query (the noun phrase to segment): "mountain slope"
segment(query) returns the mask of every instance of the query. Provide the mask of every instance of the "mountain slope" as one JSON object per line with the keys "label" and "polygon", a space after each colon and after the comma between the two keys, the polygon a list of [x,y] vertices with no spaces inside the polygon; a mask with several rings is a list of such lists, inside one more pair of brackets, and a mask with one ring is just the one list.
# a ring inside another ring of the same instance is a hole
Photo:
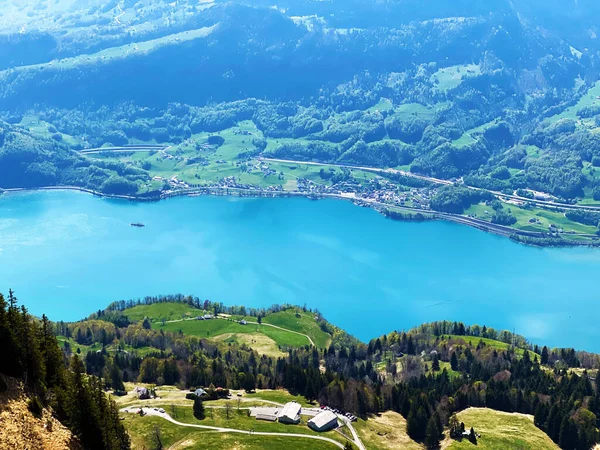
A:
{"label": "mountain slope", "polygon": [[0,374],[0,384],[6,382],[7,390],[0,393],[0,448],[4,449],[25,450],[60,450],[64,449],[77,450],[82,448],[79,442],[73,435],[71,431],[54,418],[48,409],[43,409],[41,416],[35,417],[28,408],[28,402],[29,398],[20,382],[13,378],[5,378]]}

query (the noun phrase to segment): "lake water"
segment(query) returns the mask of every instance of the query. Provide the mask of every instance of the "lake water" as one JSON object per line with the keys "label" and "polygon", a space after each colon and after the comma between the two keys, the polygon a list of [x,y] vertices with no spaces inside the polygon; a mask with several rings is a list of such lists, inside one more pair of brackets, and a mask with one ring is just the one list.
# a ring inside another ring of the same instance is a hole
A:
{"label": "lake water", "polygon": [[[600,273],[600,249],[542,249],[527,247],[471,228],[445,222],[407,223],[390,221],[374,211],[344,201],[295,199],[249,199],[209,197],[179,198],[157,203],[137,203],[96,198],[86,194],[62,191],[4,195],[0,200],[0,291],[15,290],[18,298],[35,314],[45,313],[53,320],[77,320],[115,300],[137,298],[147,295],[183,293],[229,304],[265,307],[275,303],[293,303],[319,309],[327,319],[364,340],[395,330],[406,329],[424,322],[447,319],[517,331],[537,343],[600,351],[598,277]],[[131,222],[144,222],[145,228],[130,227]]]}

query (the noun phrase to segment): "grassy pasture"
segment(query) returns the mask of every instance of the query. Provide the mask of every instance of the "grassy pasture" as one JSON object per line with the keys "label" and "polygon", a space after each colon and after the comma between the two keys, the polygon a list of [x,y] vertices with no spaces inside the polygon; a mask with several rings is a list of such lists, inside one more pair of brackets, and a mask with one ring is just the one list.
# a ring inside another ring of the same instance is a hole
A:
{"label": "grassy pasture", "polygon": [[310,344],[306,337],[296,334],[263,325],[257,325],[253,324],[243,325],[233,321],[221,319],[213,319],[211,320],[189,320],[178,322],[166,323],[164,327],[160,324],[154,323],[153,328],[177,332],[181,331],[185,334],[211,339],[224,334],[236,335],[241,334],[259,333],[265,335],[274,341],[280,346],[298,347]]}
{"label": "grassy pasture", "polygon": [[[263,324],[250,323],[243,325],[237,322],[243,316],[233,316],[227,319],[222,318],[207,320],[194,320],[195,317],[202,315],[207,312],[182,303],[158,303],[150,305],[138,305],[123,312],[133,321],[138,321],[147,317],[151,319],[153,328],[183,333],[209,339],[219,339],[226,342],[232,342],[245,343],[259,351],[277,356],[281,355],[279,347],[298,347],[311,344],[305,335],[310,336],[317,347],[324,348],[328,346],[331,338],[329,334],[321,330],[312,313],[294,309],[285,310],[270,314],[262,319]],[[255,317],[245,317],[250,322],[257,322]],[[283,329],[273,327],[266,324],[274,325]]]}
{"label": "grassy pasture", "polygon": [[550,124],[562,119],[569,119],[577,121],[581,125],[588,125],[589,119],[581,119],[577,116],[577,112],[584,107],[596,106],[600,105],[600,81],[594,84],[588,91],[587,93],[583,95],[575,105],[567,108],[559,114],[547,118],[542,122],[545,124]]}
{"label": "grassy pasture", "polygon": [[109,63],[115,60],[125,58],[129,56],[137,56],[149,53],[162,46],[169,45],[175,45],[183,42],[206,37],[212,33],[216,26],[214,26],[180,32],[154,39],[104,49],[96,53],[79,55],[72,57],[56,60],[38,64],[19,66],[10,70],[21,71],[30,70],[55,71],[68,70],[80,67],[91,67],[95,65]]}
{"label": "grassy pasture", "polygon": [[192,307],[184,303],[169,302],[167,303],[157,303],[149,305],[138,305],[132,308],[125,310],[125,313],[131,321],[140,321],[147,317],[152,319],[157,322],[163,319],[168,320],[176,320],[184,318],[190,318],[204,314],[204,311]]}
{"label": "grassy pasture", "polygon": [[431,76],[430,81],[435,85],[434,90],[441,93],[446,92],[459,86],[466,77],[475,77],[481,74],[481,69],[479,65],[473,64],[468,64],[466,65],[459,65],[447,67],[440,69]]}
{"label": "grassy pasture", "polygon": [[[477,347],[480,341],[483,341],[487,347],[493,348],[500,351],[507,350],[511,347],[509,344],[500,341],[474,336],[467,336],[449,335],[448,338],[453,339],[462,340],[473,347]],[[515,348],[515,353],[519,356],[523,356],[524,352],[528,351],[532,361],[536,357],[540,358],[532,351],[521,349],[522,348]]]}
{"label": "grassy pasture", "polygon": [[356,431],[366,448],[370,450],[391,450],[400,448],[408,450],[416,450],[424,448],[409,437],[406,431],[406,420],[398,413],[389,411],[376,416],[370,416],[367,421],[360,419],[353,425]]}
{"label": "grassy pasture", "polygon": [[532,416],[521,414],[515,414],[500,412],[484,408],[470,408],[457,414],[458,420],[464,423],[467,429],[474,428],[476,432],[481,434],[476,447],[465,438],[461,442],[447,439],[442,446],[451,450],[475,449],[484,450],[503,450],[507,449],[532,450],[554,450],[559,448],[545,433],[534,425]]}
{"label": "grassy pasture", "polygon": [[132,437],[132,450],[140,450],[150,448],[154,443],[152,436],[157,427],[160,431],[165,448],[176,449],[197,450],[210,448],[215,449],[278,450],[285,448],[293,448],[299,450],[329,450],[337,448],[332,444],[316,440],[290,437],[270,436],[259,436],[247,434],[237,434],[218,433],[179,426],[158,417],[142,417],[132,414],[124,414],[124,424]]}

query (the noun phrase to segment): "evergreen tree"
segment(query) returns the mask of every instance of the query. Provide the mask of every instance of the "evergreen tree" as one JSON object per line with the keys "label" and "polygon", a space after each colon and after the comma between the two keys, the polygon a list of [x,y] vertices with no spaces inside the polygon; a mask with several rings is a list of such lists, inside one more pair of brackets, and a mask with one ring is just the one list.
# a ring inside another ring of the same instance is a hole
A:
{"label": "evergreen tree", "polygon": [[459,439],[462,435],[461,426],[456,415],[457,414],[452,414],[449,419],[449,423],[448,424],[450,436],[453,439]]}
{"label": "evergreen tree", "polygon": [[201,398],[196,396],[194,400],[193,409],[193,414],[195,418],[199,420],[203,420],[205,417],[205,408],[203,404],[203,402]]}
{"label": "evergreen tree", "polygon": [[110,371],[111,387],[115,393],[120,393],[125,391],[125,387],[123,381],[121,370],[119,368],[116,363],[113,363]]}
{"label": "evergreen tree", "polygon": [[574,423],[568,416],[564,416],[561,423],[560,427],[559,440],[559,446],[564,450],[576,450],[578,447],[578,435],[577,429]]}
{"label": "evergreen tree", "polygon": [[453,352],[451,356],[451,362],[450,360],[451,365],[451,369],[454,371],[457,371],[458,369],[458,360],[455,352]]}
{"label": "evergreen tree", "polygon": [[474,444],[476,445],[477,443],[477,438],[473,427],[471,427],[469,437],[469,441]]}
{"label": "evergreen tree", "polygon": [[543,365],[547,365],[548,363],[549,358],[548,349],[545,345],[542,350],[540,363]]}
{"label": "evergreen tree", "polygon": [[425,438],[425,444],[428,449],[434,449],[439,447],[440,441],[439,437],[441,433],[438,427],[437,422],[433,414],[427,424]]}
{"label": "evergreen tree", "polygon": [[414,355],[415,353],[415,349],[413,341],[412,336],[409,336],[407,344],[407,353],[410,355]]}

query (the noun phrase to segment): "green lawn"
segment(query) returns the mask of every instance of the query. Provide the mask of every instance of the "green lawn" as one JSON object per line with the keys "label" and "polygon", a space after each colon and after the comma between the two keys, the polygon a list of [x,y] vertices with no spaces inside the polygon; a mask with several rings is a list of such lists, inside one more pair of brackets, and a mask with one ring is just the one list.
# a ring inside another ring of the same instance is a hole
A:
{"label": "green lawn", "polygon": [[185,318],[190,318],[205,314],[204,311],[192,307],[184,303],[169,302],[167,303],[157,303],[149,305],[139,305],[129,309],[124,312],[131,321],[138,321],[142,320],[146,317],[152,318],[155,322],[159,322],[163,319],[168,320],[175,320]]}
{"label": "green lawn", "polygon": [[310,312],[306,313],[299,309],[297,310],[288,310],[273,314],[268,315],[261,321],[263,322],[305,334],[311,337],[317,347],[324,348],[328,347],[332,336],[321,330],[318,323]]}
{"label": "green lawn", "polygon": [[[195,317],[203,315],[205,311],[194,308],[184,303],[168,302],[149,305],[138,305],[123,312],[133,321],[139,321],[146,317],[151,318],[152,328],[182,333],[209,339],[217,339],[221,336],[228,342],[247,343],[251,348],[256,342],[256,349],[260,352],[281,356],[278,347],[299,347],[311,344],[305,335],[309,336],[318,348],[327,348],[332,338],[328,333],[322,331],[312,312],[305,312],[300,308],[289,309],[269,314],[262,318],[263,324],[251,323],[244,325],[237,322],[241,319],[245,319],[249,322],[257,322],[257,318],[253,317],[234,316],[207,320],[195,320]],[[263,334],[267,340],[260,339]]]}
{"label": "green lawn", "polygon": [[[236,401],[231,399],[229,414],[225,408],[205,408],[206,417],[202,420],[196,419],[193,415],[191,400],[188,406],[161,404],[157,403],[154,407],[162,407],[176,420],[182,423],[228,428],[247,431],[283,433],[310,435],[317,435],[327,437],[345,444],[345,439],[338,433],[334,431],[322,433],[317,433],[310,429],[306,424],[308,416],[302,416],[301,421],[298,425],[289,425],[276,422],[259,421],[254,418],[249,416],[249,410],[244,408],[245,406],[243,402],[238,405]],[[210,402],[206,402],[206,406],[210,406]],[[331,443],[327,445],[334,447]]]}
{"label": "green lawn", "polygon": [[459,421],[464,422],[466,429],[474,428],[477,433],[481,434],[476,446],[466,439],[459,442],[447,440],[448,448],[452,450],[500,450],[513,449],[524,450],[528,449],[535,450],[554,450],[559,448],[546,434],[534,425],[532,416],[528,416],[521,414],[513,414],[495,411],[483,408],[470,408],[457,414]]}
{"label": "green lawn", "polygon": [[254,450],[279,450],[283,448],[293,448],[299,450],[329,450],[338,448],[332,444],[320,441],[300,438],[271,436],[256,436],[237,433],[233,434],[196,430],[192,428],[179,426],[157,417],[142,417],[132,414],[123,414],[124,420],[123,422],[131,437],[133,450],[139,450],[151,448],[156,444],[153,438],[155,431],[159,430],[164,448],[196,450],[204,449],[225,450],[235,449]]}
{"label": "green lawn", "polygon": [[209,320],[187,320],[179,322],[166,323],[164,326],[160,323],[153,323],[153,328],[158,329],[162,329],[177,332],[181,331],[185,334],[211,339],[224,334],[238,334],[261,333],[272,339],[280,346],[298,347],[306,345],[310,345],[308,339],[303,336],[266,326],[252,324],[242,325],[232,320],[218,319],[213,319]]}
{"label": "green lawn", "polygon": [[282,404],[292,401],[299,402],[302,406],[309,407],[315,407],[315,404],[310,403],[302,396],[297,395],[293,395],[288,392],[284,390],[258,390],[254,393],[245,393],[244,398],[248,399],[265,400]]}

